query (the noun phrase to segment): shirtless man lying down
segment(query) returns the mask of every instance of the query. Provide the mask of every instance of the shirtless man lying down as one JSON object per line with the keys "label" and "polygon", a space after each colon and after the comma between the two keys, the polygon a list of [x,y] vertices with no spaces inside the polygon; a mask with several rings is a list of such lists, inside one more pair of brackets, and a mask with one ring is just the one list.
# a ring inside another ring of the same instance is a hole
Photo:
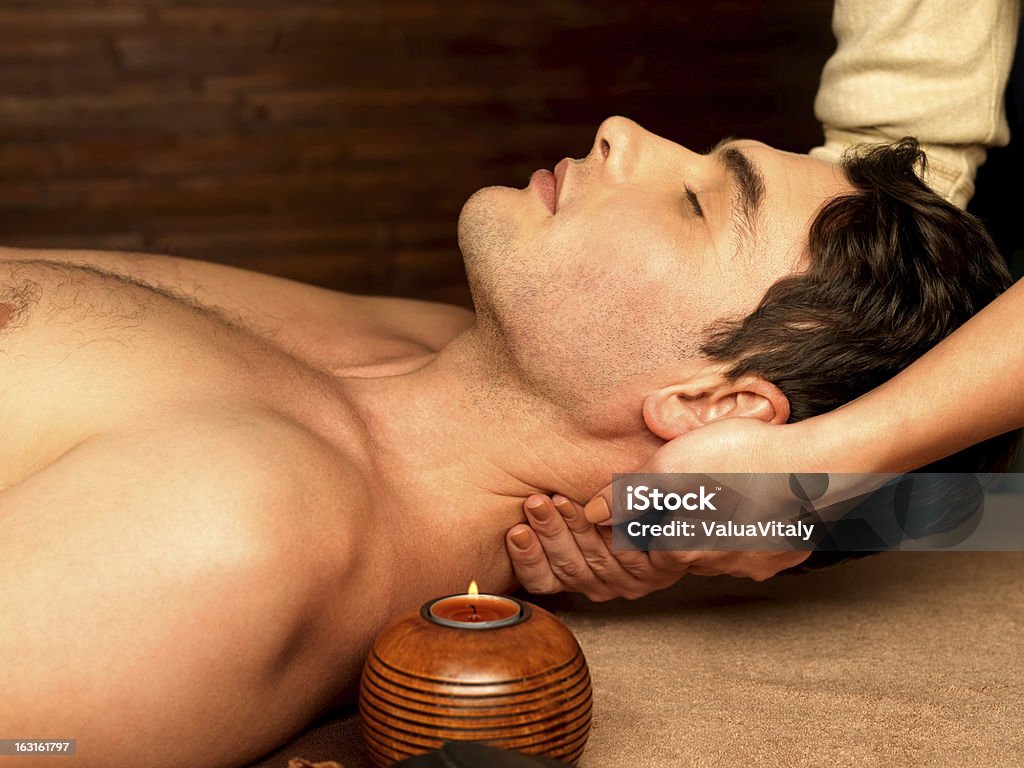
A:
{"label": "shirtless man lying down", "polygon": [[[521,519],[523,499],[540,490],[584,501],[617,471],[635,468],[666,440],[720,418],[741,417],[781,422],[833,407],[889,377],[992,299],[1009,282],[999,256],[975,221],[931,193],[912,175],[917,149],[908,143],[846,168],[739,139],[702,155],[649,133],[624,118],[603,122],[588,155],[534,175],[527,189],[487,188],[470,197],[459,219],[459,236],[477,312],[421,302],[345,295],[224,266],[159,256],[95,252],[3,250],[0,254],[0,562],[0,722],[4,736],[77,738],[76,766],[182,766],[202,754],[205,766],[243,765],[278,744],[326,708],[350,698],[364,652],[388,618],[435,595],[463,591],[472,577],[490,592],[514,587],[503,534]],[[807,553],[787,553],[775,569],[799,562]],[[640,577],[654,577],[641,560],[630,562]],[[40,764],[15,756],[9,766]]]}

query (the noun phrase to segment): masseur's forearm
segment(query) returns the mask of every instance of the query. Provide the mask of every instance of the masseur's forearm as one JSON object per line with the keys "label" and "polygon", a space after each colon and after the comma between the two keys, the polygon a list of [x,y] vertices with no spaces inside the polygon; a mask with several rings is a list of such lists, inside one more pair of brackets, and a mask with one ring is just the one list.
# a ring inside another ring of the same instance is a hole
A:
{"label": "masseur's forearm", "polygon": [[812,155],[835,161],[848,146],[863,142],[890,142],[910,134],[918,139],[929,158],[929,171],[923,178],[938,193],[963,208],[973,193],[976,168],[984,162],[987,148],[1005,145],[1010,138],[1003,105],[1003,96],[1014,53],[1020,0],[975,0],[965,3],[942,0],[835,0],[833,28],[838,48],[824,68],[814,110],[825,131],[825,145],[811,150]]}
{"label": "masseur's forearm", "polygon": [[822,457],[834,457],[837,471],[911,471],[988,438],[1024,426],[1024,280],[1019,282],[916,362],[888,382],[837,411],[803,422],[812,442],[819,443]]}

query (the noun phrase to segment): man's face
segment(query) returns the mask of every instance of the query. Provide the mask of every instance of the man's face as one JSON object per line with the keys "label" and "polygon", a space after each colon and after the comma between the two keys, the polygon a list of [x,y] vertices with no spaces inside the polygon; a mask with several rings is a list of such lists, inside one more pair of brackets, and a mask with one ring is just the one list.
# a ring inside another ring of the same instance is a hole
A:
{"label": "man's face", "polygon": [[578,406],[596,403],[623,385],[674,375],[697,362],[697,348],[705,328],[716,319],[748,315],[775,280],[801,269],[810,221],[826,199],[851,189],[839,170],[827,162],[774,149],[756,141],[738,140],[721,144],[712,152],[702,155],[653,134],[626,118],[612,117],[601,124],[589,155],[580,160],[563,159],[552,172],[538,171],[524,190],[493,186],[476,192],[465,204],[459,220],[459,238],[482,329],[494,335],[511,364],[547,394]]}

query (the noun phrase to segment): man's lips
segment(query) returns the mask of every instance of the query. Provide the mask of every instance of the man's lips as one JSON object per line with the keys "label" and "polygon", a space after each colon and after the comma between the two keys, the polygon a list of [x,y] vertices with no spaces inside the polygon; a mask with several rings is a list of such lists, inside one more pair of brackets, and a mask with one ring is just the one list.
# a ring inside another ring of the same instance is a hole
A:
{"label": "man's lips", "polygon": [[530,186],[535,190],[552,214],[556,212],[557,198],[556,180],[553,173],[545,169],[541,169],[533,173],[530,179]]}
{"label": "man's lips", "polygon": [[537,171],[531,176],[530,184],[537,192],[552,214],[556,213],[561,190],[563,185],[569,158],[565,158],[556,165],[553,172],[542,169]]}
{"label": "man's lips", "polygon": [[555,187],[556,207],[561,198],[561,194],[564,187],[564,180],[566,175],[569,162],[569,158],[564,158],[554,167],[553,174],[555,178]]}

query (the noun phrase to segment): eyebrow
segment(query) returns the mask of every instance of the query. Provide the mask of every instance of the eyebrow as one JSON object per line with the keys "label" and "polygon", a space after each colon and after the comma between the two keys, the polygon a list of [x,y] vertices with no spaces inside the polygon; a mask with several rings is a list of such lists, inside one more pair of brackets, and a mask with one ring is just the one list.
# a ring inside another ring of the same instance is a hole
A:
{"label": "eyebrow", "polygon": [[765,185],[764,176],[755,164],[738,148],[730,145],[741,140],[735,137],[725,137],[709,150],[707,154],[720,162],[729,176],[734,189],[733,198],[733,220],[740,246],[745,238],[753,233],[755,222],[760,213],[765,194]]}

